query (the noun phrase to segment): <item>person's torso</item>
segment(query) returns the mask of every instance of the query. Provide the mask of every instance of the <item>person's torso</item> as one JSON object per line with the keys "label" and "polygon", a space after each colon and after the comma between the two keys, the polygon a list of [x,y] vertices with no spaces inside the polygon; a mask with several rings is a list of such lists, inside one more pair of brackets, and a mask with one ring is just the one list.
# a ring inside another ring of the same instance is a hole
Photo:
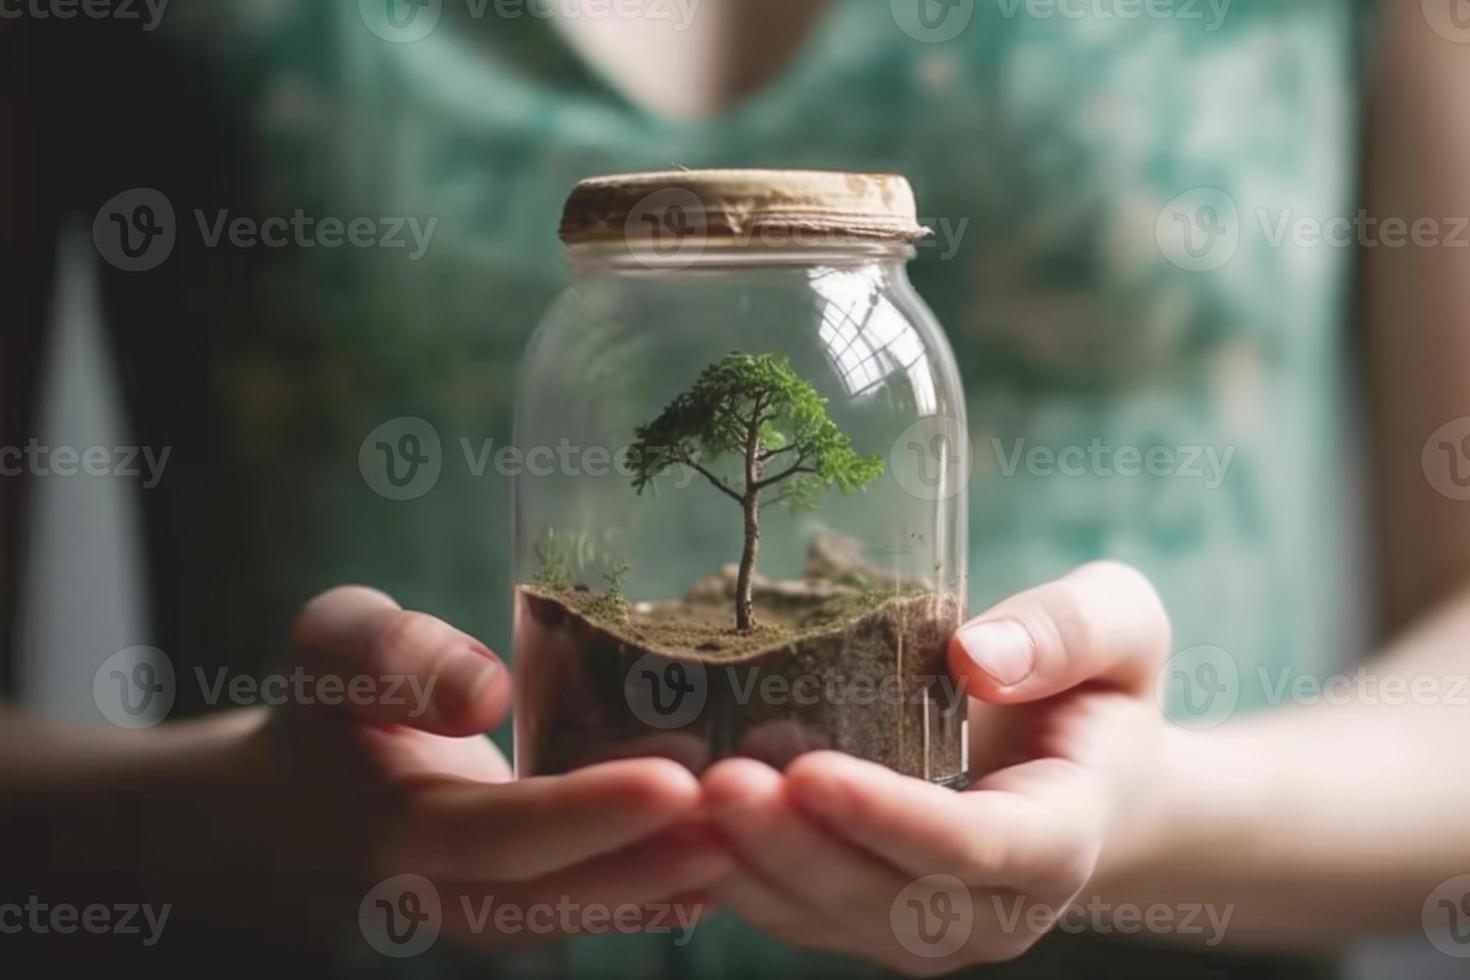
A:
{"label": "person's torso", "polygon": [[[767,166],[905,172],[936,235],[920,249],[911,276],[947,329],[966,380],[975,468],[970,484],[970,608],[1099,557],[1132,561],[1155,580],[1174,618],[1177,649],[1220,648],[1240,672],[1244,707],[1265,702],[1277,670],[1322,671],[1340,655],[1348,595],[1340,521],[1349,251],[1276,240],[1280,222],[1352,213],[1359,64],[1354,3],[1173,4],[1174,16],[1118,16],[1127,5],[958,4],[935,7],[958,19],[910,19],[905,4],[836,2],[786,70],[749,100],[709,123],[663,123],[640,112],[583,69],[529,4],[517,18],[452,16],[431,4],[389,23],[369,4],[298,5],[239,1],[171,12],[144,43],[163,59],[156,98],[182,115],[133,104],[149,140],[117,148],[113,194],[153,187],[172,205],[175,242],[157,269],[109,273],[109,303],[144,444],[170,439],[176,449],[164,484],[148,492],[160,646],[244,673],[280,658],[291,612],[316,591],[344,580],[370,583],[509,649],[509,483],[494,454],[508,439],[516,361],[540,314],[568,281],[555,229],[565,191],[588,174],[675,166]],[[626,943],[610,958],[598,943],[569,944],[549,954],[587,974],[651,975],[667,964],[708,977],[787,969],[795,955],[719,921],[686,946]],[[389,500],[363,475],[359,450],[374,428],[405,415],[426,419],[439,435],[437,482],[421,497]],[[187,131],[145,120],[197,119]]]}

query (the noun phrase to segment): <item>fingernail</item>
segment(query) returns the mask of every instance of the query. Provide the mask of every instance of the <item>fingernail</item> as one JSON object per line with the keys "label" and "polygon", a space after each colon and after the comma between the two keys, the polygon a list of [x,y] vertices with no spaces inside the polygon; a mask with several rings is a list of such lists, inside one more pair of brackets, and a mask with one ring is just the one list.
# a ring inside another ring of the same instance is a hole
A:
{"label": "fingernail", "polygon": [[980,623],[959,632],[958,639],[966,654],[987,674],[1004,687],[1014,686],[1029,677],[1035,666],[1035,647],[1029,632],[1019,623],[1012,620],[999,620]]}

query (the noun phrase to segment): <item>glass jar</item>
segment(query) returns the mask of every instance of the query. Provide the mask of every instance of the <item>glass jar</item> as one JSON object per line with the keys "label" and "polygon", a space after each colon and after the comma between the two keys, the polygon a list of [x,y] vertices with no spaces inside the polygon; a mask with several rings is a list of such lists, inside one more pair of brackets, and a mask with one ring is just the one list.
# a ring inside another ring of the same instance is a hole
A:
{"label": "glass jar", "polygon": [[767,171],[697,171],[598,178],[579,184],[568,201],[561,232],[578,277],[532,335],[519,378],[514,434],[521,465],[514,493],[515,559],[516,768],[520,776],[555,773],[614,758],[648,754],[677,759],[697,771],[723,756],[751,756],[780,767],[808,749],[841,750],[941,784],[961,785],[967,769],[966,699],[946,671],[946,646],[965,615],[966,485],[971,463],[962,390],[951,350],[934,317],[913,289],[904,268],[922,234],[908,182],[899,176]]}

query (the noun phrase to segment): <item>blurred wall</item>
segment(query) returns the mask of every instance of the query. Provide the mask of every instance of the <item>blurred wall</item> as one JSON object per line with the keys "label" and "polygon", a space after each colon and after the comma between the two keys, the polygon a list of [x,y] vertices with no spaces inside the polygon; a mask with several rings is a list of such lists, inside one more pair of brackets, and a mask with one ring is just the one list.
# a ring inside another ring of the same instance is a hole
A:
{"label": "blurred wall", "polygon": [[[29,570],[22,583],[18,677],[22,697],[31,708],[57,719],[87,723],[105,722],[92,697],[92,679],[101,663],[115,651],[137,645],[150,645],[144,620],[143,573],[137,515],[138,478],[78,475],[37,478]],[[72,228],[63,239],[54,301],[52,338],[46,359],[39,441],[46,446],[115,447],[129,444],[112,364],[105,349],[96,276],[98,258],[87,232]]]}

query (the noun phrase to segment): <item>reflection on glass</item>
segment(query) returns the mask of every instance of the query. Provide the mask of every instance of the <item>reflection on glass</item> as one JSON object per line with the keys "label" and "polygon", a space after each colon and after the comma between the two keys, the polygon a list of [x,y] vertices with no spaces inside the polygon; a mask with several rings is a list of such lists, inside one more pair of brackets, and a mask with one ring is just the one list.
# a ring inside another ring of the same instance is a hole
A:
{"label": "reflection on glass", "polygon": [[919,416],[935,414],[937,399],[932,369],[924,345],[911,323],[882,295],[879,269],[842,270],[830,268],[813,270],[810,284],[824,302],[818,334],[849,395],[857,396],[873,388],[897,370],[907,373]]}

